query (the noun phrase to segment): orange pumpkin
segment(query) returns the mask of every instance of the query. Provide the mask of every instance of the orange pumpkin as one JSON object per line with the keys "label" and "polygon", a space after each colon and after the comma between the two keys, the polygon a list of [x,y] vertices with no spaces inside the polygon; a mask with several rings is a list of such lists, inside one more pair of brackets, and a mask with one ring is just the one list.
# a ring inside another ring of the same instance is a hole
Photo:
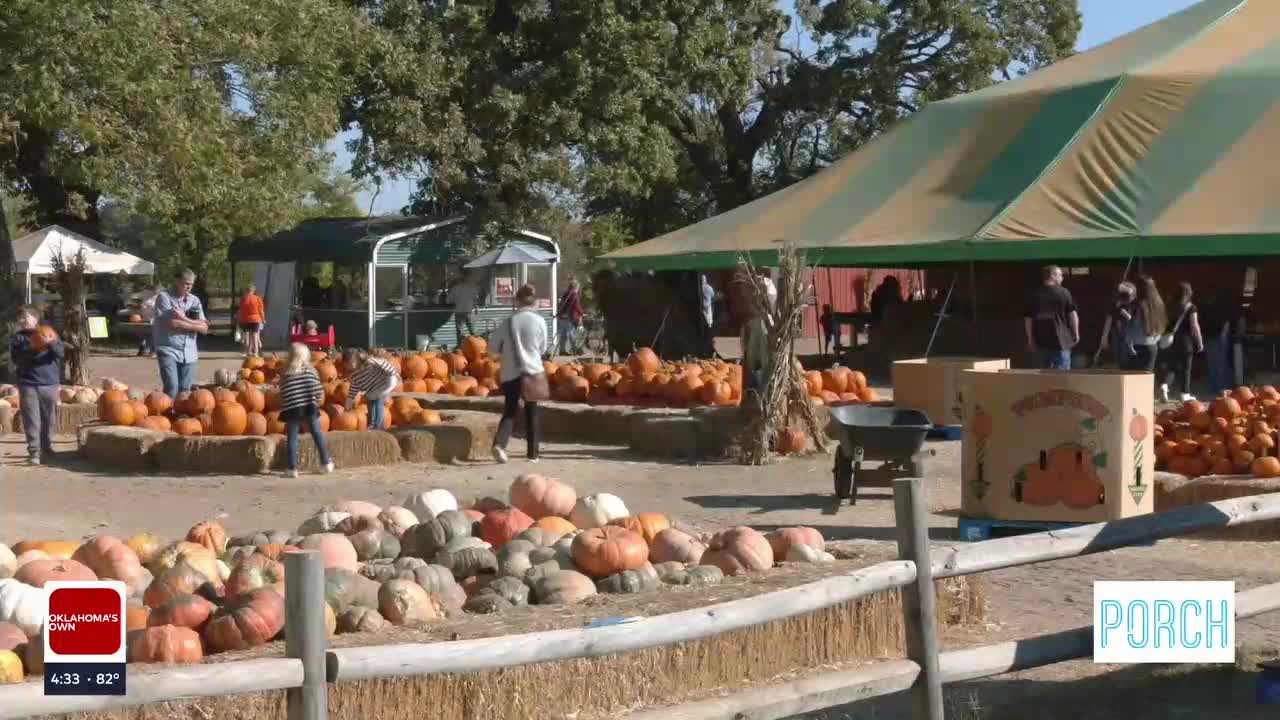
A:
{"label": "orange pumpkin", "polygon": [[203,546],[211,551],[216,555],[220,555],[226,550],[227,538],[225,529],[218,522],[208,521],[202,521],[190,528],[186,537],[186,541]]}
{"label": "orange pumpkin", "polygon": [[345,413],[331,414],[331,429],[336,432],[351,431],[357,431],[359,428],[359,422],[358,418],[360,413],[355,412]]}
{"label": "orange pumpkin", "polygon": [[150,415],[140,420],[135,422],[134,427],[160,432],[170,432],[172,428],[170,420],[165,415]]}
{"label": "orange pumpkin", "polygon": [[281,408],[281,398],[279,388],[270,388],[264,395],[264,411],[279,411]]}
{"label": "orange pumpkin", "polygon": [[236,392],[226,388],[219,388],[214,391],[213,396],[214,394],[215,405],[229,402],[234,403],[238,402],[238,398]]}
{"label": "orange pumpkin", "polygon": [[317,419],[321,432],[329,432],[331,425],[331,420],[328,414],[321,410],[317,411]]}
{"label": "orange pumpkin", "polygon": [[634,570],[644,566],[648,559],[648,545],[640,534],[619,526],[607,525],[586,530],[574,537],[571,547],[571,554],[575,565],[584,573],[594,578],[602,578],[628,570]]}
{"label": "orange pumpkin", "polygon": [[165,393],[158,391],[153,391],[146,396],[144,400],[149,415],[161,415],[169,411],[173,406],[173,401]]}
{"label": "orange pumpkin", "polygon": [[808,444],[808,437],[802,430],[792,427],[788,427],[778,434],[777,447],[779,453],[786,454],[798,454],[804,452]]}
{"label": "orange pumpkin", "polygon": [[819,393],[825,390],[834,393],[838,396],[839,393],[851,391],[857,391],[850,387],[849,380],[849,369],[842,367],[836,367],[821,372],[822,386]]}
{"label": "orange pumpkin", "polygon": [[252,413],[262,413],[265,409],[265,396],[257,387],[249,387],[239,392],[237,399],[247,412]]}
{"label": "orange pumpkin", "polygon": [[132,426],[136,418],[136,412],[132,402],[125,400],[121,401],[110,402],[103,407],[100,413],[100,419],[113,425],[120,426]]}
{"label": "orange pumpkin", "polygon": [[1280,476],[1280,459],[1273,457],[1257,457],[1251,464],[1250,468],[1253,475],[1260,478],[1272,478]]}
{"label": "orange pumpkin", "polygon": [[558,516],[546,516],[539,519],[534,523],[534,527],[538,527],[553,533],[558,534],[562,537],[574,532],[578,529],[568,520]]}
{"label": "orange pumpkin", "polygon": [[634,352],[627,358],[626,365],[633,375],[638,376],[647,373],[655,373],[662,364],[656,353],[650,348],[645,347],[639,349]]}
{"label": "orange pumpkin", "polygon": [[334,381],[338,379],[338,372],[336,366],[331,362],[326,359],[317,364],[315,368],[318,376],[322,383],[326,383]]}
{"label": "orange pumpkin", "polygon": [[403,371],[403,376],[405,380],[420,380],[426,377],[429,370],[427,360],[419,356],[410,356],[402,361]]}
{"label": "orange pumpkin", "polygon": [[612,520],[607,524],[623,527],[639,534],[645,541],[647,545],[651,545],[658,533],[670,527],[670,523],[667,517],[660,513],[648,512],[633,516],[628,516]]}
{"label": "orange pumpkin", "polygon": [[461,351],[464,357],[471,363],[475,363],[487,354],[487,343],[484,338],[475,336],[469,336],[464,338],[461,344]]}
{"label": "orange pumpkin", "polygon": [[1242,414],[1239,402],[1235,398],[1225,395],[1214,400],[1211,407],[1213,416],[1229,419],[1232,419]]}
{"label": "orange pumpkin", "polygon": [[495,549],[500,548],[521,532],[534,525],[534,520],[529,515],[516,508],[509,508],[486,513],[479,524],[479,535],[482,540],[491,544]]}
{"label": "orange pumpkin", "polygon": [[217,405],[211,414],[213,433],[222,436],[231,436],[242,435],[247,427],[248,420],[245,408],[237,402],[222,402]]}
{"label": "orange pumpkin", "polygon": [[286,431],[286,424],[280,418],[280,409],[270,411],[265,415],[266,423],[266,434],[284,434]]}
{"label": "orange pumpkin", "polygon": [[806,386],[807,394],[811,396],[815,396],[820,394],[824,388],[824,383],[822,375],[819,371],[809,371],[803,374]]}
{"label": "orange pumpkin", "polygon": [[1251,466],[1257,457],[1251,451],[1243,450],[1233,454],[1231,459],[1236,471],[1242,473],[1251,472]]}
{"label": "orange pumpkin", "polygon": [[719,380],[713,380],[703,384],[699,391],[699,398],[704,404],[716,406],[725,406],[732,403],[732,389],[729,383]]}
{"label": "orange pumpkin", "polygon": [[126,631],[131,632],[137,630],[142,630],[148,627],[147,621],[150,613],[150,609],[144,606],[128,606],[126,609]]}
{"label": "orange pumpkin", "polygon": [[443,421],[440,415],[437,411],[429,409],[421,409],[414,417],[415,424],[420,425],[437,425],[442,423]]}
{"label": "orange pumpkin", "polygon": [[216,405],[214,394],[208,390],[202,389],[191,391],[185,413],[194,416],[212,413]]}
{"label": "orange pumpkin", "polygon": [[184,436],[194,436],[203,434],[203,426],[199,420],[191,417],[182,417],[175,421],[172,428],[177,434]]}
{"label": "orange pumpkin", "polygon": [[47,325],[39,325],[33,332],[30,339],[31,348],[37,352],[42,352],[54,343],[58,341],[58,336],[55,330],[51,327]]}
{"label": "orange pumpkin", "polygon": [[248,436],[262,436],[267,434],[268,425],[266,417],[261,412],[251,412],[246,415],[247,420],[246,427],[244,434]]}

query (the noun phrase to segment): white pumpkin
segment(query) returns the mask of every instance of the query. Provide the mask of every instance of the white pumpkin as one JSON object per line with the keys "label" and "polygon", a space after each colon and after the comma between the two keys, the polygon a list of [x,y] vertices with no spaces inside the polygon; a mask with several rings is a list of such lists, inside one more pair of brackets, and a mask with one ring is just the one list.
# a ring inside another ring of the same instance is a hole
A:
{"label": "white pumpkin", "polygon": [[616,519],[629,516],[629,511],[620,497],[607,493],[598,493],[579,498],[569,518],[570,522],[579,529],[587,529],[601,527]]}
{"label": "white pumpkin", "polygon": [[104,378],[101,384],[101,388],[103,391],[116,390],[124,392],[128,390],[128,386],[125,384],[113,378]]}
{"label": "white pumpkin", "polygon": [[377,515],[378,520],[382,522],[386,531],[398,538],[409,528],[420,523],[419,519],[412,511],[400,506],[389,506]]}
{"label": "white pumpkin", "polygon": [[12,551],[7,545],[0,543],[0,579],[9,578],[13,575],[17,568],[16,557]]}
{"label": "white pumpkin", "polygon": [[214,380],[214,384],[220,387],[230,387],[234,382],[236,377],[228,368],[221,368],[215,371]]}
{"label": "white pumpkin", "polygon": [[229,566],[220,559],[215,561],[220,581],[225,583],[228,579],[231,573]]}
{"label": "white pumpkin", "polygon": [[321,511],[304,521],[299,527],[296,534],[302,536],[331,532],[342,521],[350,517],[350,513],[335,511]]}
{"label": "white pumpkin", "polygon": [[411,495],[401,504],[416,516],[420,522],[428,522],[444,511],[458,510],[457,498],[449,491],[442,489],[433,489],[428,491]]}
{"label": "white pumpkin", "polygon": [[66,404],[73,401],[75,393],[75,388],[68,386],[61,386],[58,391],[58,402]]}
{"label": "white pumpkin", "polygon": [[331,507],[324,508],[328,510],[348,513],[350,516],[378,516],[381,511],[380,507],[372,503],[356,500],[345,500],[339,502]]}
{"label": "white pumpkin", "polygon": [[15,579],[0,579],[0,622],[7,622],[16,625],[29,637],[34,637],[41,631],[47,613],[47,594],[45,590],[28,585]]}
{"label": "white pumpkin", "polygon": [[784,561],[791,562],[820,563],[834,562],[834,556],[828,553],[811,546],[796,543],[790,546],[787,551]]}
{"label": "white pumpkin", "polygon": [[77,389],[74,394],[73,401],[76,404],[94,404],[97,402],[99,395],[94,389],[85,387]]}

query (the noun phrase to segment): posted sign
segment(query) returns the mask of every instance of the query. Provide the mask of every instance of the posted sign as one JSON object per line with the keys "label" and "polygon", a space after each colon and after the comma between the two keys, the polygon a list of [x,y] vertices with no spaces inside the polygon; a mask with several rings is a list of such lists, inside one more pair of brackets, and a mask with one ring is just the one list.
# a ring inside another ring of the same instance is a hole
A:
{"label": "posted sign", "polygon": [[45,695],[126,695],[126,632],[125,609],[127,590],[123,581],[70,582],[56,581],[46,584],[48,607],[44,631]]}
{"label": "posted sign", "polygon": [[1094,661],[1101,663],[1235,663],[1235,589],[1233,581],[1096,581],[1094,585]]}

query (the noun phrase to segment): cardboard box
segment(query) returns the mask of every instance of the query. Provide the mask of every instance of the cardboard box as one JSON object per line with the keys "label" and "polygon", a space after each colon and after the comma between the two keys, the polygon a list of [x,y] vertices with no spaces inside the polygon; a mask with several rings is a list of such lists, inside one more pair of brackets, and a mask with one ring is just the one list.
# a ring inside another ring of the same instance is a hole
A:
{"label": "cardboard box", "polygon": [[997,359],[970,357],[934,357],[896,361],[893,365],[892,372],[894,403],[898,407],[923,411],[935,425],[963,425],[964,395],[962,371],[967,370],[997,371],[1010,368],[1010,359]]}
{"label": "cardboard box", "polygon": [[962,451],[962,513],[967,517],[1050,522],[1099,522],[1153,512],[1154,506],[1153,375],[1108,371],[1036,371],[1006,370],[997,372],[964,371],[967,396]]}

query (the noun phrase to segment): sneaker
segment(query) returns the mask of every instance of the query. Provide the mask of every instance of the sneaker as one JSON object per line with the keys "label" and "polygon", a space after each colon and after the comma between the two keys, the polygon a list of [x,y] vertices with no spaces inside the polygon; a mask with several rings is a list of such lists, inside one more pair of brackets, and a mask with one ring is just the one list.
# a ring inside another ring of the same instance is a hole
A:
{"label": "sneaker", "polygon": [[37,452],[32,452],[28,454],[26,465],[35,466],[41,465],[41,455]]}
{"label": "sneaker", "polygon": [[1161,402],[1166,402],[1166,403],[1170,401],[1169,392],[1169,388],[1167,384],[1161,384],[1159,388],[1159,398]]}
{"label": "sneaker", "polygon": [[291,469],[283,472],[282,477],[290,479],[296,479],[299,475],[297,469]]}
{"label": "sneaker", "polygon": [[1193,400],[1198,399],[1194,395],[1187,393],[1183,393],[1180,397],[1180,401],[1185,403]]}
{"label": "sneaker", "polygon": [[500,464],[506,464],[508,461],[508,457],[506,451],[502,448],[495,445],[492,449],[492,453],[494,460]]}
{"label": "sneaker", "polygon": [[536,457],[532,457],[534,458],[527,458],[528,462],[531,463],[536,464],[540,462],[540,459]]}
{"label": "sneaker", "polygon": [[333,472],[335,468],[335,464],[331,461],[322,466],[322,474],[329,474]]}

